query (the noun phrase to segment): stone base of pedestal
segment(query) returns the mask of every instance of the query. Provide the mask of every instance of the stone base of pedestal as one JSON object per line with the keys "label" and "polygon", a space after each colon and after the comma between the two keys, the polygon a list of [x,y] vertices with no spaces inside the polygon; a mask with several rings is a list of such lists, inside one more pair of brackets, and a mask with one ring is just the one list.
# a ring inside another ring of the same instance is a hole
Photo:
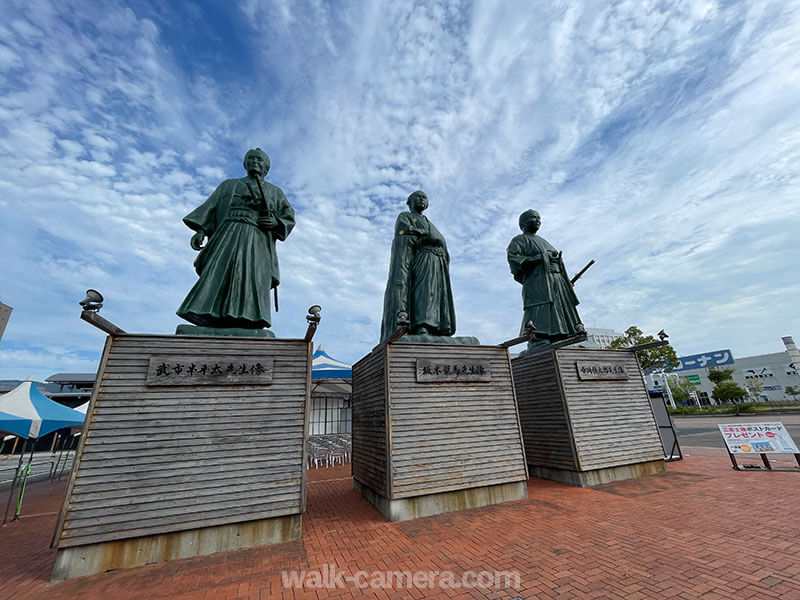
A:
{"label": "stone base of pedestal", "polygon": [[584,471],[575,471],[528,465],[531,476],[565,483],[575,486],[586,487],[641,477],[666,472],[666,464],[664,460],[646,462]]}
{"label": "stone base of pedestal", "polygon": [[428,345],[432,344],[437,345],[465,345],[478,346],[480,343],[477,337],[469,336],[444,336],[422,335],[415,335],[407,334],[392,342],[396,344],[400,343]]}
{"label": "stone base of pedestal", "polygon": [[296,540],[300,538],[302,516],[298,514],[233,524],[195,529],[166,534],[146,536],[115,541],[63,548],[58,551],[50,582],[56,582],[76,577],[86,576],[116,569],[135,567],[164,561],[194,557]]}
{"label": "stone base of pedestal", "polygon": [[526,459],[531,475],[579,486],[589,486],[658,473],[666,470],[664,451],[642,375],[633,351],[578,348],[543,349],[511,360],[525,445]]}
{"label": "stone base of pedestal", "polygon": [[516,482],[430,494],[407,498],[390,500],[354,479],[354,489],[390,521],[400,521],[431,516],[439,514],[458,511],[527,498],[527,482]]}
{"label": "stone base of pedestal", "polygon": [[274,339],[275,335],[272,331],[265,329],[231,328],[219,328],[182,324],[177,326],[176,331],[176,335],[209,336],[240,337],[253,337]]}
{"label": "stone base of pedestal", "polygon": [[504,348],[493,346],[422,344],[403,343],[379,346],[353,366],[353,444],[352,465],[355,488],[389,520],[402,520],[525,498],[527,473],[508,354]]}

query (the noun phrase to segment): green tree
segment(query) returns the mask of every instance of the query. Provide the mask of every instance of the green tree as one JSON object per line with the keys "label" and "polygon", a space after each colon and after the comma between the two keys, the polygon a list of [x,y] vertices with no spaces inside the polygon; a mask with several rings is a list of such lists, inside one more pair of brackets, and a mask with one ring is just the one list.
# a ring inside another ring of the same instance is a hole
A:
{"label": "green tree", "polygon": [[796,400],[798,395],[800,395],[800,390],[792,386],[786,386],[785,390],[784,390],[786,394],[790,395],[795,400]]}
{"label": "green tree", "polygon": [[712,392],[712,397],[719,403],[728,403],[738,401],[747,396],[747,392],[739,386],[736,382],[731,379],[725,379],[716,384]]}
{"label": "green tree", "polygon": [[[646,371],[650,369],[662,369],[668,372],[677,367],[679,363],[676,352],[669,343],[661,346],[639,350],[635,353],[641,368]],[[609,344],[608,348],[613,349],[624,349],[632,346],[649,343],[657,341],[653,336],[649,335],[645,336],[639,328],[635,326],[631,326],[625,331],[625,335],[614,340]]]}
{"label": "green tree", "polygon": [[714,384],[718,384],[726,380],[732,380],[734,371],[733,369],[709,368],[708,367],[707,372],[709,380],[713,382]]}
{"label": "green tree", "polygon": [[691,395],[691,392],[695,391],[695,386],[684,377],[668,377],[667,380],[674,400],[679,403],[689,405],[693,403],[694,401]]}
{"label": "green tree", "polygon": [[759,379],[752,379],[748,381],[747,380],[746,385],[747,391],[749,392],[751,397],[755,400],[760,400],[761,395],[763,391],[764,386],[763,382]]}

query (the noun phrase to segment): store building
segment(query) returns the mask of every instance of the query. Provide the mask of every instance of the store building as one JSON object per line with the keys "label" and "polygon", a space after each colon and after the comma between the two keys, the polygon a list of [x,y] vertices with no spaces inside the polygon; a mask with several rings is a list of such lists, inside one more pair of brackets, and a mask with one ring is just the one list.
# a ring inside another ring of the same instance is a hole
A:
{"label": "store building", "polygon": [[604,349],[608,347],[611,342],[618,338],[622,337],[626,334],[615,331],[614,329],[600,328],[594,328],[586,327],[587,340],[594,343],[599,347]]}
{"label": "store building", "polygon": [[[800,354],[791,336],[782,338],[785,351],[741,358],[735,358],[730,350],[719,350],[690,356],[680,357],[681,364],[667,376],[673,378],[682,376],[695,386],[697,401],[703,405],[715,404],[712,395],[714,385],[708,378],[708,368],[733,369],[733,380],[749,392],[751,401],[785,401],[800,400],[800,396],[793,397],[786,393],[786,387],[800,389]],[[649,389],[663,390],[664,374],[656,373],[645,376]]]}

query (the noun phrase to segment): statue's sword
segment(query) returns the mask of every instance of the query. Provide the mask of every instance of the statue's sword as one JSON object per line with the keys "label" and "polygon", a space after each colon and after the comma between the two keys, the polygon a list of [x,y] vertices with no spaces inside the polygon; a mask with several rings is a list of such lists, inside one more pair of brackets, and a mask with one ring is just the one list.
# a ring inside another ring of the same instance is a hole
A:
{"label": "statue's sword", "polygon": [[570,280],[570,283],[574,285],[577,280],[596,262],[593,258],[587,265],[585,265],[582,270]]}

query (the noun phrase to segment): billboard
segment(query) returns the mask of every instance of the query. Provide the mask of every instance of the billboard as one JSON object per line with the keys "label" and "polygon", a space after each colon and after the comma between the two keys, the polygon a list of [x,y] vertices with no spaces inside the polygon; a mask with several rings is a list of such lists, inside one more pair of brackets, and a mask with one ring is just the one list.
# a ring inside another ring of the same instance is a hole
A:
{"label": "billboard", "polygon": [[685,370],[692,370],[725,365],[730,364],[734,362],[732,353],[730,349],[703,353],[701,354],[679,357],[679,366],[672,371],[674,372]]}

